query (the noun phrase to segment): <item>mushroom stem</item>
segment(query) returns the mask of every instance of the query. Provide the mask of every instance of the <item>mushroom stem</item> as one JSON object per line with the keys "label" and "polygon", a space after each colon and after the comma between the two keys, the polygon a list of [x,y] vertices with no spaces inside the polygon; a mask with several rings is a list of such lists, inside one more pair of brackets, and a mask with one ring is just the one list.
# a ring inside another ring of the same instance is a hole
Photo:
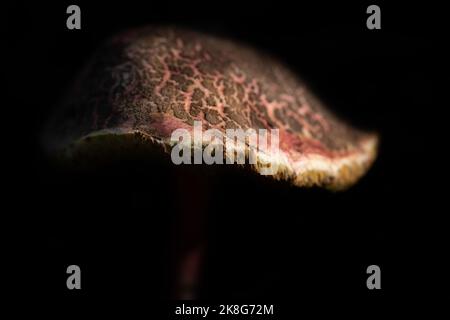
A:
{"label": "mushroom stem", "polygon": [[198,298],[198,293],[205,248],[206,246],[205,227],[206,211],[205,213],[207,195],[206,179],[202,179],[191,170],[187,170],[177,175],[177,184],[180,208],[178,210],[174,236],[175,240],[174,255],[175,260],[174,299],[190,300]]}

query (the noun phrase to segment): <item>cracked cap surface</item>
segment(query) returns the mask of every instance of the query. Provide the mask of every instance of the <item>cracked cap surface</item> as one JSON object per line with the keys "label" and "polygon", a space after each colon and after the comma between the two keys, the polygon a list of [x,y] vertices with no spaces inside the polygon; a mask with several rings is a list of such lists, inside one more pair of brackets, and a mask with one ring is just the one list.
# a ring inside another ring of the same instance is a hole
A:
{"label": "cracked cap surface", "polygon": [[[362,132],[347,125],[330,112],[311,92],[301,80],[287,68],[272,58],[242,45],[223,39],[191,31],[169,27],[147,27],[126,32],[112,38],[102,45],[81,73],[68,96],[50,121],[44,142],[50,151],[71,155],[84,151],[95,152],[96,148],[88,147],[93,143],[122,144],[126,147],[134,138],[159,147],[170,152],[170,135],[177,127],[193,131],[194,121],[202,121],[203,130],[214,128],[224,133],[226,129],[279,129],[279,153],[265,155],[265,159],[278,165],[279,171],[271,178],[287,180],[298,186],[321,186],[332,189],[346,188],[357,181],[368,169],[376,157],[378,139],[375,134]],[[251,165],[256,172],[261,172],[260,165]]]}

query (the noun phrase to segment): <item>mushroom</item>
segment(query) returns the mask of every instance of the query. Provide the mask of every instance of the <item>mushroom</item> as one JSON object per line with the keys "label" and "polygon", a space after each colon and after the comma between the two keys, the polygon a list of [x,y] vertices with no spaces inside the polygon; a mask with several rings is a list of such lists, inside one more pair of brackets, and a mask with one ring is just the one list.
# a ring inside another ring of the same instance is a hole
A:
{"label": "mushroom", "polygon": [[[139,149],[145,153],[170,154],[173,146],[172,133],[179,128],[192,132],[196,121],[200,121],[202,130],[214,129],[226,136],[226,129],[279,129],[279,149],[277,153],[266,152],[263,162],[261,154],[257,154],[258,162],[244,166],[257,174],[263,174],[264,164],[276,164],[278,169],[266,179],[284,180],[298,187],[318,186],[333,190],[345,189],[355,183],[368,169],[376,157],[378,139],[376,134],[363,132],[348,126],[327,109],[322,103],[293,72],[272,57],[231,41],[175,27],[147,27],[125,32],[110,39],[100,48],[82,71],[72,89],[49,122],[44,139],[47,150],[63,159],[87,163],[110,154],[125,154]],[[183,240],[184,248],[179,253],[175,294],[179,298],[194,298],[205,243],[202,228],[205,210],[197,205],[190,205],[190,196],[208,190],[207,180],[189,170],[179,176],[177,183],[183,207],[180,211],[180,228],[178,232]],[[223,157],[228,157],[231,152],[243,150],[225,150]],[[245,152],[246,160],[251,153]]]}

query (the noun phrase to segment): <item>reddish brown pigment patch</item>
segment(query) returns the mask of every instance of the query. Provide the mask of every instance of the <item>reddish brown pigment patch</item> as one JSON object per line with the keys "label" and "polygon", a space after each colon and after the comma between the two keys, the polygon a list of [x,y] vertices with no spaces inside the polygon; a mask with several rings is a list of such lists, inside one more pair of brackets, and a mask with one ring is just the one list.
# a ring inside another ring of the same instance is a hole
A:
{"label": "reddish brown pigment patch", "polygon": [[172,133],[177,129],[185,129],[190,130],[191,126],[176,118],[162,114],[156,114],[152,116],[150,124],[149,122],[149,129],[152,135],[152,136],[165,139],[170,139]]}
{"label": "reddish brown pigment patch", "polygon": [[300,155],[311,154],[315,154],[323,156],[330,159],[333,159],[341,157],[347,157],[363,151],[358,148],[354,148],[338,150],[331,150],[326,148],[320,141],[313,139],[303,137],[299,137],[298,135],[285,131],[280,131],[280,149],[290,155],[290,156],[294,161],[298,159]]}

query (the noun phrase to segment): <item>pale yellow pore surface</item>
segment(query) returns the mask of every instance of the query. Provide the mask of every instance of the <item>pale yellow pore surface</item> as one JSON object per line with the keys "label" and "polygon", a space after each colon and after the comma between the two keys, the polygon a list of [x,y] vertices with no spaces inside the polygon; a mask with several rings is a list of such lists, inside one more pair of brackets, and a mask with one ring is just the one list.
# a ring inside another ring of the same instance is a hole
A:
{"label": "pale yellow pore surface", "polygon": [[[361,143],[361,150],[350,155],[332,159],[318,154],[308,154],[293,162],[287,154],[281,150],[274,152],[263,152],[249,148],[245,145],[232,148],[224,147],[224,159],[228,158],[231,152],[245,152],[245,164],[226,164],[225,160],[223,165],[231,166],[247,167],[259,174],[265,175],[269,179],[284,180],[298,187],[322,187],[332,190],[340,190],[345,189],[357,182],[368,170],[376,158],[379,138],[375,135],[369,135]],[[122,154],[139,152],[152,153],[160,151],[169,155],[174,144],[169,139],[155,137],[138,130],[108,129],[94,132],[79,139],[63,150],[62,155],[65,160],[70,159],[82,159],[90,161],[94,158],[103,158],[113,154]],[[272,166],[274,174],[267,174],[267,168]],[[249,163],[250,156],[257,160],[254,164]],[[184,145],[194,151],[194,145]],[[205,143],[202,148],[206,147]]]}

